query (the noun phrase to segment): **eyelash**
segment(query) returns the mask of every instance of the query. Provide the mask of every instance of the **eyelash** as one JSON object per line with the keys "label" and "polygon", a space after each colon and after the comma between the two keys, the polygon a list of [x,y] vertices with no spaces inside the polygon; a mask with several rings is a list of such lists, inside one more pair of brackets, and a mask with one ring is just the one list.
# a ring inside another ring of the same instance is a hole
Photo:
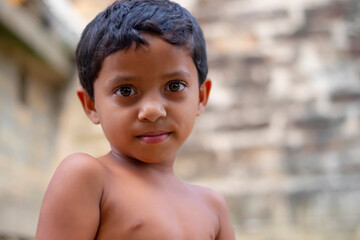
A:
{"label": "eyelash", "polygon": [[[187,86],[187,84],[186,83],[182,81],[176,80],[177,81],[172,81],[167,84],[165,89],[167,92],[171,92],[175,93],[176,92],[180,92],[184,90]],[[121,86],[117,88],[116,88],[114,92],[117,95],[123,97],[130,97],[136,94],[137,94],[133,86]],[[172,89],[171,91],[170,87],[175,84],[177,84],[178,89]],[[123,90],[126,90],[128,94],[124,94]]]}
{"label": "eyelash", "polygon": [[[136,94],[137,93],[132,86],[121,86],[116,89],[115,90],[115,94],[122,97],[130,97]],[[124,95],[121,91],[123,90],[128,90],[126,91],[130,90],[130,94],[128,95]]]}
{"label": "eyelash", "polygon": [[[171,92],[179,92],[183,90],[187,87],[187,84],[185,82],[181,81],[172,81],[168,83],[165,89],[166,91]],[[174,91],[170,89],[170,86],[173,84],[177,84],[180,86],[177,86],[181,89],[180,90],[176,90]]]}

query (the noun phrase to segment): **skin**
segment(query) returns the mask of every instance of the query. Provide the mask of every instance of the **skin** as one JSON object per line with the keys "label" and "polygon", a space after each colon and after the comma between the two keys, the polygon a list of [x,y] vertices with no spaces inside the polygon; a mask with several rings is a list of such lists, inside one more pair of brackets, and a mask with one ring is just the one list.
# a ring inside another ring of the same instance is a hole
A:
{"label": "skin", "polygon": [[97,158],[81,153],[74,154],[64,159],[56,171],[50,183],[44,199],[40,215],[36,239],[41,240],[80,240],[92,239],[111,240],[115,239],[138,240],[231,240],[235,239],[227,208],[224,199],[217,193],[209,189],[183,183],[174,176],[173,168],[176,152],[190,134],[196,118],[205,110],[212,82],[208,79],[199,87],[197,71],[191,57],[185,48],[172,45],[155,36],[144,34],[145,39],[149,42],[149,46],[132,47],[126,51],[118,51],[106,57],[94,85],[95,93],[93,102],[84,89],[78,89],[78,96],[88,117],[96,124],[100,123],[112,149],[107,155]]}

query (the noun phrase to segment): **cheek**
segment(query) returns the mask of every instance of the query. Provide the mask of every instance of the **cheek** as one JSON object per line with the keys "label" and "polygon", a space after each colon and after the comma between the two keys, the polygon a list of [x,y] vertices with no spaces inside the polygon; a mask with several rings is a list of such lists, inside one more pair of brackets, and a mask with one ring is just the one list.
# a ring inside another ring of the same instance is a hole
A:
{"label": "cheek", "polygon": [[107,139],[108,139],[110,143],[111,141],[112,143],[113,139],[116,139],[116,135],[117,135],[119,130],[118,129],[120,125],[117,121],[108,121],[104,120],[106,121],[102,121],[101,126],[104,134]]}
{"label": "cheek", "polygon": [[192,101],[188,101],[180,107],[180,105],[178,108],[174,108],[179,110],[174,113],[177,115],[177,119],[179,119],[179,124],[184,131],[189,132],[191,132],[192,129],[197,115],[197,106],[198,108],[197,100],[195,99],[190,100]]}
{"label": "cheek", "polygon": [[[192,118],[196,118],[199,102],[199,95],[198,97],[199,92],[197,90],[193,90],[193,91],[191,94],[192,97],[188,99],[189,100],[185,103],[184,114],[187,114],[190,120],[194,121],[195,119]],[[191,120],[190,118],[191,115]]]}
{"label": "cheek", "polygon": [[105,135],[108,140],[112,139],[116,139],[117,142],[118,140],[123,138],[119,138],[119,133],[126,137],[126,133],[130,130],[129,129],[130,126],[133,121],[129,115],[132,113],[128,111],[124,109],[125,110],[120,110],[115,107],[113,108],[109,107],[106,111],[102,111],[100,114],[100,120],[101,126]]}

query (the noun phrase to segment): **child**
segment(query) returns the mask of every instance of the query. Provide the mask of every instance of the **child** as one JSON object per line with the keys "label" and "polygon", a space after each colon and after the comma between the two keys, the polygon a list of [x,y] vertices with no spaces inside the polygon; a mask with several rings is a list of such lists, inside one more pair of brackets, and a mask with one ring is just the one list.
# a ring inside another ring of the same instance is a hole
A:
{"label": "child", "polygon": [[173,168],[176,152],[190,134],[195,120],[205,109],[212,83],[207,77],[207,65],[205,44],[201,30],[197,22],[189,12],[175,3],[165,0],[124,0],[115,2],[92,21],[85,29],[77,48],[76,57],[82,88],[77,91],[78,96],[87,115],[93,123],[100,124],[110,144],[111,150],[107,155],[97,158],[81,153],[74,154],[64,159],[56,171],[48,187],[41,210],[36,240],[83,240],[87,239],[126,240],[215,240],[231,240],[235,239],[225,202],[220,195],[208,189],[187,184],[180,182],[174,175]]}

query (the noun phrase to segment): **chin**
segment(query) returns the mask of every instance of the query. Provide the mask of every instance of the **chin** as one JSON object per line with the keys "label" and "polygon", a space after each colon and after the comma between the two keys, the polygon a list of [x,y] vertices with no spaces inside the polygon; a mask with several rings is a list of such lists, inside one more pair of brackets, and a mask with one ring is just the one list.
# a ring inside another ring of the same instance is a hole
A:
{"label": "chin", "polygon": [[134,158],[141,162],[149,164],[157,164],[171,161],[172,162],[175,158],[175,153],[171,154],[150,154],[152,153],[140,156],[135,156]]}
{"label": "chin", "polygon": [[137,158],[138,161],[148,164],[158,164],[170,161],[175,159],[175,155],[174,157],[161,157],[151,158],[147,157],[141,158]]}

